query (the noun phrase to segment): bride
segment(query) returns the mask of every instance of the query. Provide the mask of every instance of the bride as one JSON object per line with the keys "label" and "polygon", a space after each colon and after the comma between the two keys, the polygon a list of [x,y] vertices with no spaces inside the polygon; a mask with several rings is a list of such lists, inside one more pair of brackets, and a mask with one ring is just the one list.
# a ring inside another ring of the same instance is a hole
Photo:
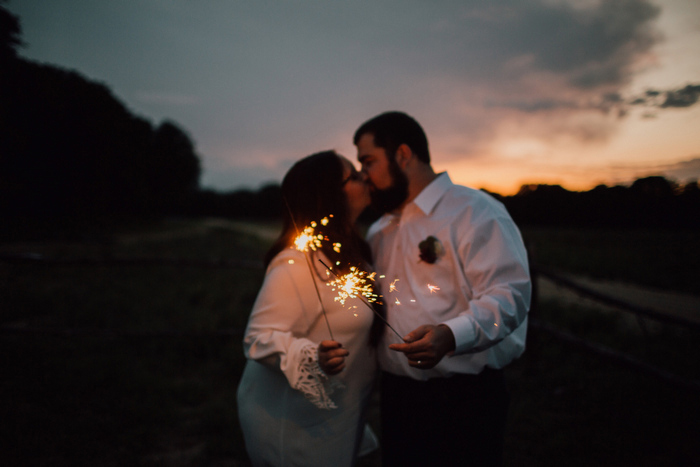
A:
{"label": "bride", "polygon": [[[248,360],[238,389],[238,412],[247,450],[253,465],[349,466],[354,464],[365,432],[373,440],[373,433],[365,430],[364,413],[376,374],[375,348],[381,332],[381,321],[375,320],[372,311],[358,302],[355,309],[349,310],[350,301],[344,305],[335,300],[335,291],[326,285],[332,278],[319,258],[341,275],[353,265],[368,271],[371,256],[369,248],[355,228],[356,219],[370,203],[369,190],[362,177],[348,160],[330,150],[309,156],[297,162],[286,175],[282,184],[282,192],[288,207],[282,232],[266,256],[267,272],[247,325],[244,340],[244,350]],[[293,247],[299,230],[316,222],[316,231],[325,237],[319,248],[304,253]]]}

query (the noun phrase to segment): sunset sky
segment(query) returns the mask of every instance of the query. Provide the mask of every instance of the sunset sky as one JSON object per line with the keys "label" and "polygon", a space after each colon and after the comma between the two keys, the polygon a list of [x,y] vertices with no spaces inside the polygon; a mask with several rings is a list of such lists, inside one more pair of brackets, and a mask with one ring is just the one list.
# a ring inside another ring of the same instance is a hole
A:
{"label": "sunset sky", "polygon": [[12,0],[4,6],[20,18],[25,47],[19,51],[23,57],[78,71],[87,78],[105,83],[132,112],[156,123],[171,119],[190,134],[203,165],[202,186],[225,191],[279,181],[294,161],[318,150],[335,149],[355,161],[352,133],[363,121],[385,110],[403,110],[416,118],[427,131],[435,170],[447,170],[455,182],[511,195],[524,183],[560,184],[571,190],[588,190],[601,183],[613,185],[649,175],[663,175],[682,183],[700,176],[700,0],[393,0],[389,1],[235,0]]}

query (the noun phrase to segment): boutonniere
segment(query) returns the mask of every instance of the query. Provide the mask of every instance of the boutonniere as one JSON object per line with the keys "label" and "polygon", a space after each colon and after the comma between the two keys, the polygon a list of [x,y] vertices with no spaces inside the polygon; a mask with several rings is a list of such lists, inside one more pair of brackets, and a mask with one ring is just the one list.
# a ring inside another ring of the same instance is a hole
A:
{"label": "boutonniere", "polygon": [[420,253],[419,256],[422,261],[432,264],[436,262],[436,261],[444,252],[443,246],[437,238],[433,236],[429,236],[418,244]]}

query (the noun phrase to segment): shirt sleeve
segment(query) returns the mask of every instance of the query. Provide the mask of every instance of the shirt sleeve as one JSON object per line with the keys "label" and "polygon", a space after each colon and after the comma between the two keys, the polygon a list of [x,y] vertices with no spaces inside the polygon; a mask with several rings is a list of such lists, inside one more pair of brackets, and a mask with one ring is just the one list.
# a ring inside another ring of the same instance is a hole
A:
{"label": "shirt sleeve", "polygon": [[454,355],[481,352],[501,342],[525,321],[530,306],[531,292],[531,282],[527,254],[520,233],[509,215],[505,212],[492,216],[484,216],[471,222],[459,244],[459,254],[461,258],[468,290],[463,292],[468,294],[468,309],[461,312],[456,317],[444,322],[453,332],[456,345]]}
{"label": "shirt sleeve", "polygon": [[318,343],[314,342],[306,336],[317,319],[322,319],[321,307],[315,294],[312,276],[303,253],[290,250],[277,256],[269,267],[250,316],[243,341],[244,350],[246,357],[277,368],[283,373],[292,388],[299,390],[317,407],[327,409],[336,407],[330,397],[330,388],[328,378],[318,365],[317,356]]}

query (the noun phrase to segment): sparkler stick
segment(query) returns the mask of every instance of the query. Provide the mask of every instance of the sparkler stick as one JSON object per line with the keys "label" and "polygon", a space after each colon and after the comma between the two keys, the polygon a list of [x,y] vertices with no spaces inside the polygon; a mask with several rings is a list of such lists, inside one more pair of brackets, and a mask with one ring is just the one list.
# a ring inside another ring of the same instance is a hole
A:
{"label": "sparkler stick", "polygon": [[[304,253],[307,264],[321,308],[330,336],[331,340],[335,341],[329,322],[314,275],[313,267],[309,255],[307,255],[309,244],[313,245],[311,249],[315,250],[316,245],[320,246],[320,240],[316,237],[311,237],[305,242],[299,241],[303,237],[304,233],[300,233],[290,207],[285,197],[283,197],[286,206],[289,212],[292,222],[297,233],[297,237],[295,240],[296,249]],[[307,232],[306,228],[303,232]]]}
{"label": "sparkler stick", "polygon": [[[388,321],[377,312],[364,297],[368,295],[359,285],[348,284],[347,274],[343,279],[322,260],[319,258],[319,262],[325,266],[327,270],[331,272],[337,279],[338,283],[347,295],[349,297],[357,297],[379,318],[397,335],[402,342],[406,342],[403,338],[388,322]],[[352,274],[348,274],[357,277],[357,274]]]}

